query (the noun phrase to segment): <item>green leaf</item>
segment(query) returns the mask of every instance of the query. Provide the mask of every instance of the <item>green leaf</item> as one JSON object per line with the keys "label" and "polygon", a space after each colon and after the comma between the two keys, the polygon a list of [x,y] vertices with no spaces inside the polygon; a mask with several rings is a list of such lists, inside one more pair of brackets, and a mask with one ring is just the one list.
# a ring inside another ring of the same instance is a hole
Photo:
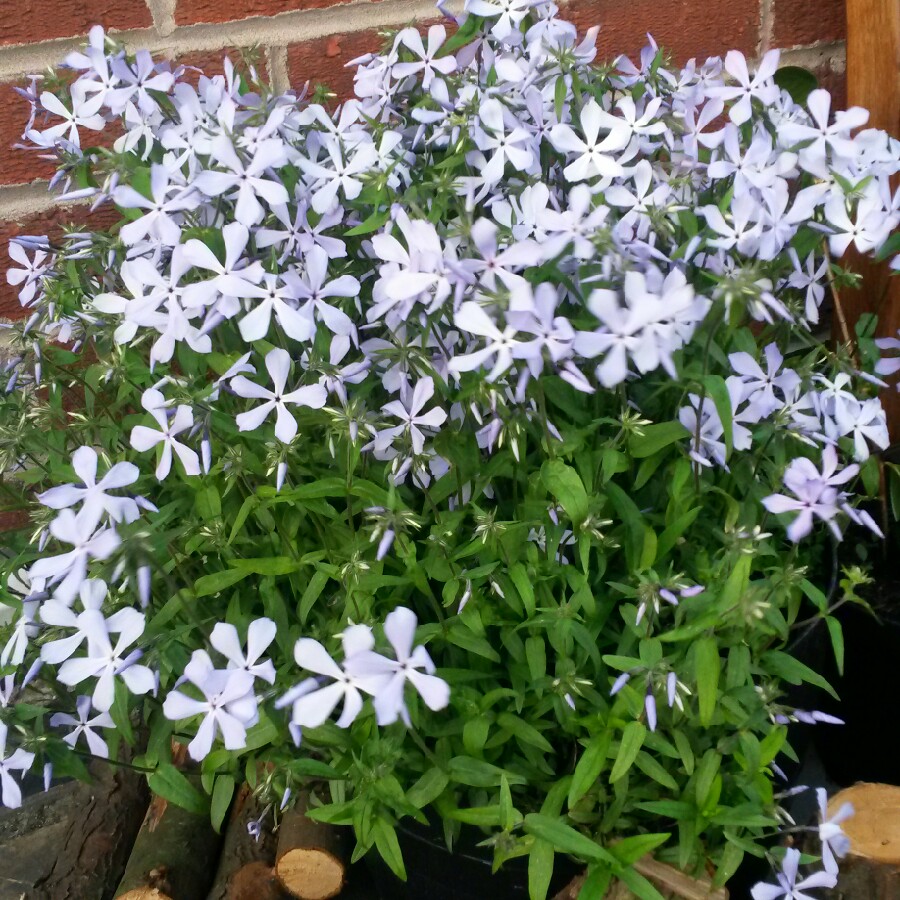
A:
{"label": "green leaf", "polygon": [[712,721],[716,705],[721,665],[717,640],[713,637],[704,637],[697,640],[694,645],[694,662],[697,685],[700,721],[703,726],[709,726]]}
{"label": "green leaf", "polygon": [[521,785],[527,783],[527,779],[523,776],[513,773],[487,762],[463,756],[456,756],[449,760],[448,769],[450,778],[460,784],[481,788],[498,787],[501,782],[501,778],[505,775],[510,785]]}
{"label": "green leaf", "polygon": [[476,634],[456,618],[447,630],[446,637],[453,644],[463,649],[497,663],[500,663],[500,656],[487,639]]}
{"label": "green leaf", "polygon": [[712,399],[721,422],[723,429],[723,438],[726,448],[726,460],[730,457],[733,447],[733,410],[731,400],[725,380],[721,375],[705,375],[702,380],[708,395]]}
{"label": "green leaf", "polygon": [[625,548],[631,570],[640,570],[640,563],[645,543],[645,523],[638,507],[627,493],[616,484],[609,482],[604,488],[615,510],[625,527],[626,531]]}
{"label": "green leaf", "polygon": [[642,834],[625,838],[610,845],[609,850],[614,857],[622,863],[629,866],[664,843],[671,837],[671,833],[657,833],[655,834]]}
{"label": "green leaf", "polygon": [[190,812],[203,816],[208,816],[210,809],[208,799],[193,786],[186,776],[173,765],[169,763],[159,765],[156,771],[148,776],[148,785],[153,792],[168,801]]}
{"label": "green leaf", "polygon": [[215,594],[237,583],[250,575],[250,571],[243,571],[239,569],[230,569],[199,577],[194,585],[194,592],[197,597],[201,597]]}
{"label": "green leaf", "polygon": [[826,625],[830,635],[835,659],[839,674],[843,677],[844,669],[844,640],[841,622],[835,618],[830,616],[825,618]]}
{"label": "green leaf", "polygon": [[195,495],[195,508],[199,517],[206,522],[220,517],[222,512],[221,507],[221,501],[218,490],[212,484],[199,489]]}
{"label": "green leaf", "polygon": [[499,809],[500,817],[500,827],[505,831],[511,831],[514,827],[516,823],[515,809],[513,805],[508,779],[504,775],[501,776]]}
{"label": "green leaf", "polygon": [[232,800],[235,788],[235,778],[228,774],[223,774],[216,777],[211,798],[211,823],[215,831],[219,834]]}
{"label": "green leaf", "polygon": [[544,637],[539,635],[533,635],[525,640],[525,648],[526,660],[529,671],[529,675],[534,683],[541,679],[546,675],[546,649]]}
{"label": "green leaf", "polygon": [[628,868],[620,872],[617,876],[629,889],[632,893],[642,900],[667,900],[654,886],[649,880],[635,870]]}
{"label": "green leaf", "polygon": [[568,805],[570,809],[587,793],[597,780],[605,764],[613,732],[607,729],[589,742],[577,764],[574,771],[568,795]]}
{"label": "green leaf", "polygon": [[[130,693],[121,679],[115,679],[114,696],[114,702],[109,712],[117,730],[127,744],[131,745],[135,742],[131,722],[129,705],[130,699]],[[16,708],[19,713],[24,710],[25,704],[18,703]]]}
{"label": "green leaf", "polygon": [[352,236],[369,234],[380,229],[388,220],[390,216],[390,209],[385,209],[375,211],[360,224],[351,228],[343,233],[347,236]]}
{"label": "green leaf", "polygon": [[479,31],[483,20],[481,16],[469,15],[462,27],[443,44],[438,51],[437,56],[442,57],[449,55],[470,42]]}
{"label": "green leaf", "polygon": [[557,80],[554,92],[554,108],[557,119],[562,121],[564,107],[567,90],[567,86],[566,79],[562,78]]}
{"label": "green leaf", "polygon": [[664,766],[648,753],[644,752],[640,752],[637,756],[635,762],[635,766],[646,775],[669,790],[673,791],[677,791],[678,787],[677,783],[670,773],[666,770]]}
{"label": "green leaf", "polygon": [[696,770],[695,794],[699,808],[705,807],[711,787],[721,764],[722,757],[716,750],[711,748],[703,756]]}
{"label": "green leaf", "polygon": [[684,533],[693,523],[701,511],[701,507],[695,507],[671,522],[658,537],[657,546],[657,559],[664,559]]}
{"label": "green leaf", "polygon": [[229,560],[229,565],[247,574],[255,574],[269,576],[277,576],[289,574],[296,571],[300,568],[300,563],[296,560],[289,557],[279,556],[275,557],[253,558],[245,559],[241,558]]}
{"label": "green leaf", "polygon": [[547,460],[541,468],[541,477],[545,487],[561,505],[570,519],[576,526],[580,526],[587,517],[589,509],[587,494],[580,478],[575,470],[560,460]]}
{"label": "green leaf", "polygon": [[549,889],[552,878],[554,861],[554,850],[553,845],[539,838],[535,840],[529,855],[528,864],[528,878],[529,900],[545,900]]}
{"label": "green leaf", "polygon": [[525,816],[524,823],[525,831],[547,842],[559,851],[590,860],[611,862],[613,859],[610,854],[587,836],[560,820],[537,813],[531,813]]}
{"label": "green leaf", "polygon": [[762,656],[761,663],[764,668],[792,684],[797,685],[806,682],[821,688],[838,700],[838,695],[823,677],[809,667],[782,651],[772,650]]}
{"label": "green leaf", "polygon": [[449,782],[448,774],[438,767],[433,767],[424,773],[406,793],[406,800],[419,810],[436,800],[442,794]]}
{"label": "green leaf", "polygon": [[259,501],[255,495],[251,495],[246,498],[235,517],[227,543],[230,545],[238,535],[251,511],[258,505]]}
{"label": "green leaf", "polygon": [[805,105],[810,93],[818,87],[818,83],[814,74],[806,69],[796,66],[786,66],[777,70],[772,78],[780,89],[786,91],[797,105]]}
{"label": "green leaf", "polygon": [[372,822],[372,831],[375,841],[375,845],[382,858],[396,876],[402,880],[406,881],[406,872],[401,851],[394,826],[383,816],[379,816]]}
{"label": "green leaf", "polygon": [[530,616],[534,615],[536,609],[534,587],[526,569],[522,563],[516,563],[508,569],[508,574],[513,583],[527,613]]}
{"label": "green leaf", "polygon": [[689,740],[685,734],[679,730],[673,731],[673,738],[686,772],[689,776],[693,773],[695,760],[693,750]]}
{"label": "green leaf", "polygon": [[895,231],[878,250],[875,255],[876,260],[883,261],[892,256],[900,253],[900,231]]}
{"label": "green leaf", "polygon": [[752,557],[748,555],[741,555],[729,575],[723,587],[719,597],[719,609],[729,609],[736,605],[746,593],[752,566]]}
{"label": "green leaf", "polygon": [[683,801],[665,800],[658,801],[648,801],[636,804],[637,808],[653,813],[656,815],[674,819],[678,821],[687,821],[693,818],[696,812],[695,808],[689,803]]}
{"label": "green leaf", "polygon": [[629,453],[635,458],[645,458],[653,455],[676,441],[689,437],[690,433],[680,422],[672,421],[642,426],[640,435],[636,432],[631,435],[628,444]]}
{"label": "green leaf", "polygon": [[322,592],[329,579],[329,575],[321,569],[317,569],[313,574],[306,586],[300,600],[298,607],[298,617],[301,623],[305,625],[312,609]]}
{"label": "green leaf", "polygon": [[629,770],[634,762],[643,744],[646,734],[646,727],[640,722],[634,721],[627,724],[623,730],[620,744],[610,776],[610,783],[614,783],[624,776]]}
{"label": "green leaf", "polygon": [[554,748],[550,742],[533,726],[524,720],[510,713],[503,712],[498,717],[497,722],[500,727],[506,729],[522,742],[533,746],[547,753],[552,753]]}

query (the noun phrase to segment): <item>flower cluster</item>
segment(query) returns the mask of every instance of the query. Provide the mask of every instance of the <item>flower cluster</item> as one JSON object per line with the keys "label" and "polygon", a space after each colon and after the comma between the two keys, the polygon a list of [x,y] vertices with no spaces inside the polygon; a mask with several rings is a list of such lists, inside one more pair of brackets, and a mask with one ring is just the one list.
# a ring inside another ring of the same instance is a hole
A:
{"label": "flower cluster", "polygon": [[[889,441],[877,386],[852,353],[823,345],[815,335],[829,283],[849,277],[837,262],[847,249],[882,252],[900,221],[899,142],[866,125],[864,110],[832,111],[826,90],[795,98],[779,87],[775,50],[752,71],[740,52],[674,70],[654,44],[635,62],[595,66],[597,29],[580,37],[549,0],[503,3],[469,0],[452,37],[443,24],[396,32],[381,52],[355,60],[355,97],[333,108],[310,86],[282,95],[229,62],[217,77],[121,50],[98,27],[67,62],[70,84],[32,82],[26,142],[59,162],[53,187],[118,217],[111,228],[14,239],[8,276],[29,316],[14,332],[0,412],[0,460],[33,505],[34,530],[10,556],[1,665],[13,667],[8,696],[21,697],[38,678],[57,699],[46,728],[16,718],[22,746],[0,765],[5,801],[17,801],[7,770],[30,768],[48,739],[105,756],[100,731],[140,708],[152,733],[142,760],[150,770],[169,763],[158,752],[175,733],[213,779],[245,755],[274,764],[279,798],[310,773],[349,784],[345,821],[391,823],[434,801],[457,828],[469,804],[485,811],[478,823],[507,831],[497,856],[540,853],[548,837],[494,818],[490,791],[528,785],[534,799],[565,778],[585,747],[598,762],[575,769],[570,821],[600,834],[620,819],[662,832],[653,791],[685,787],[711,824],[690,851],[692,861],[723,857],[717,804],[756,810],[733,844],[758,839],[772,799],[757,787],[787,733],[777,720],[785,643],[810,584],[787,554],[821,554],[816,518],[839,540],[846,525],[880,532],[859,501],[872,455]],[[121,130],[111,149],[90,146],[92,133],[115,121]],[[754,740],[717,776],[718,749]],[[391,842],[367,827],[358,835],[365,848]],[[783,540],[770,515],[793,514]],[[697,787],[694,754],[710,772]]]}

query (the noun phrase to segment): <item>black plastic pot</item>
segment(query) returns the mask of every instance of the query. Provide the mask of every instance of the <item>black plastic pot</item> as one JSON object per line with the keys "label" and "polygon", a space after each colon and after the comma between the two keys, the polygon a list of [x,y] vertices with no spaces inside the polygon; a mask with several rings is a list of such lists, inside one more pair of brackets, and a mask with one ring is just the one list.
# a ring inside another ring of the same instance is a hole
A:
{"label": "black plastic pot", "polygon": [[[426,827],[412,820],[405,820],[396,828],[407,872],[407,882],[402,882],[392,873],[373,849],[366,857],[380,900],[504,900],[528,900],[527,858],[517,858],[506,862],[496,874],[492,874],[492,855],[489,849],[476,846],[485,837],[476,829],[465,827],[452,853],[448,851],[441,832],[433,825]],[[577,863],[557,855],[550,896],[562,889],[581,869]]]}
{"label": "black plastic pot", "polygon": [[828,775],[842,787],[861,781],[900,784],[900,753],[892,736],[895,704],[900,682],[900,592],[897,585],[881,584],[878,597],[871,602],[878,618],[862,608],[846,606],[837,612],[843,626],[845,649],[845,675],[833,682],[842,702],[826,701],[818,708],[844,719],[845,726],[816,726],[816,746]]}

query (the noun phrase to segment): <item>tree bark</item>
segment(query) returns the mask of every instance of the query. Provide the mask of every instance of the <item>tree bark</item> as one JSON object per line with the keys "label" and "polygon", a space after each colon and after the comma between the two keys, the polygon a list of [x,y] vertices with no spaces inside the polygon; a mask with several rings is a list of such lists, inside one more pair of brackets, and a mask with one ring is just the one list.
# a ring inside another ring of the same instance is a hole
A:
{"label": "tree bark", "polygon": [[892,900],[900,896],[900,787],[892,785],[861,783],[837,793],[829,802],[828,811],[831,816],[845,803],[852,803],[855,814],[840,824],[851,841],[850,853],[841,863],[836,887],[824,893],[829,898],[851,900]]}
{"label": "tree bark", "polygon": [[25,897],[29,900],[108,900],[113,896],[147,807],[148,798],[145,781],[133,771],[98,761],[91,766],[94,782],[87,784],[73,781],[58,785],[46,793],[28,799],[23,808],[5,816],[0,823],[0,857],[3,861],[0,877],[0,897]]}
{"label": "tree bark", "polygon": [[344,836],[338,828],[311,820],[305,815],[308,804],[308,794],[302,793],[293,808],[286,813],[278,829],[278,841],[275,873],[285,890],[293,896],[302,900],[329,900],[340,893],[344,884],[347,866]]}
{"label": "tree bark", "polygon": [[249,787],[245,783],[236,796],[224,837],[218,869],[207,900],[265,900],[270,896],[277,897],[284,896],[276,884],[274,889],[267,886],[273,877],[273,868],[276,856],[276,838],[271,830],[263,825],[258,842],[247,830],[248,824],[261,818],[263,809]]}
{"label": "tree bark", "polygon": [[205,896],[213,877],[221,838],[211,827],[208,817],[196,815],[158,797],[151,802],[115,896],[121,900],[195,900]]}

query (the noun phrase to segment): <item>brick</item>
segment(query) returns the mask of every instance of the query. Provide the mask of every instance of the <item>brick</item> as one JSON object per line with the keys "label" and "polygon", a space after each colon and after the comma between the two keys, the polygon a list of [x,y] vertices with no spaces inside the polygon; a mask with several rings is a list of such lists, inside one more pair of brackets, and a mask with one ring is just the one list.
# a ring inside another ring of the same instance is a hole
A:
{"label": "brick", "polygon": [[702,60],[709,56],[723,55],[728,49],[737,49],[749,55],[755,55],[759,39],[760,17],[760,0],[628,0],[576,0],[560,7],[561,16],[575,23],[580,33],[594,25],[601,25],[598,41],[598,61],[610,61],[623,53],[635,60],[647,42],[646,34],[650,33],[660,46],[681,63],[692,57]]}
{"label": "brick", "polygon": [[[14,82],[0,83],[0,183],[5,185],[27,183],[40,178],[49,178],[55,169],[52,163],[41,159],[41,151],[14,149],[14,145],[21,142],[21,135],[28,120],[29,108],[28,102],[14,91]],[[24,80],[18,83],[25,86]]]}
{"label": "brick", "polygon": [[846,74],[843,70],[838,71],[826,63],[811,70],[818,80],[819,86],[828,90],[832,96],[832,109],[845,109],[847,105],[847,89]]}
{"label": "brick", "polygon": [[0,221],[0,318],[9,319],[20,319],[28,315],[28,310],[21,307],[15,290],[7,284],[6,273],[9,263],[8,249],[10,238],[20,235],[47,235],[52,240],[61,237],[65,225],[74,225],[95,229],[107,227],[119,218],[117,214],[112,208],[100,209],[92,214],[87,206],[78,206],[60,207],[42,214],[28,215],[9,221]]}
{"label": "brick", "polygon": [[240,71],[245,71],[249,64],[254,65],[259,75],[263,79],[267,78],[267,68],[265,54],[263,48],[244,48],[227,47],[211,51],[193,51],[184,53],[174,58],[172,62],[194,68],[200,71],[195,73],[187,71],[181,79],[196,84],[199,77],[200,72],[210,77],[224,73],[224,61],[227,56]]}
{"label": "brick", "polygon": [[323,84],[341,100],[353,97],[353,84],[354,68],[346,68],[346,63],[363,54],[380,51],[386,39],[376,30],[365,31],[331,35],[288,46],[287,67],[290,85],[294,88],[299,88],[308,80],[314,85]]}
{"label": "brick", "polygon": [[29,525],[30,521],[27,510],[6,510],[0,512],[0,533],[4,533],[24,529]]}
{"label": "brick", "polygon": [[0,18],[0,45],[27,44],[50,39],[86,35],[92,25],[101,24],[108,29],[119,30],[152,26],[152,19],[146,0],[103,0],[102,4],[94,0],[5,0]]}
{"label": "brick", "polygon": [[846,39],[846,0],[774,0],[774,25],[772,39],[773,46],[785,48],[813,44],[819,42],[831,42]]}
{"label": "brick", "polygon": [[181,25],[199,23],[220,23],[254,17],[272,16],[282,13],[305,9],[322,8],[339,4],[343,0],[177,0],[175,14],[176,24]]}

